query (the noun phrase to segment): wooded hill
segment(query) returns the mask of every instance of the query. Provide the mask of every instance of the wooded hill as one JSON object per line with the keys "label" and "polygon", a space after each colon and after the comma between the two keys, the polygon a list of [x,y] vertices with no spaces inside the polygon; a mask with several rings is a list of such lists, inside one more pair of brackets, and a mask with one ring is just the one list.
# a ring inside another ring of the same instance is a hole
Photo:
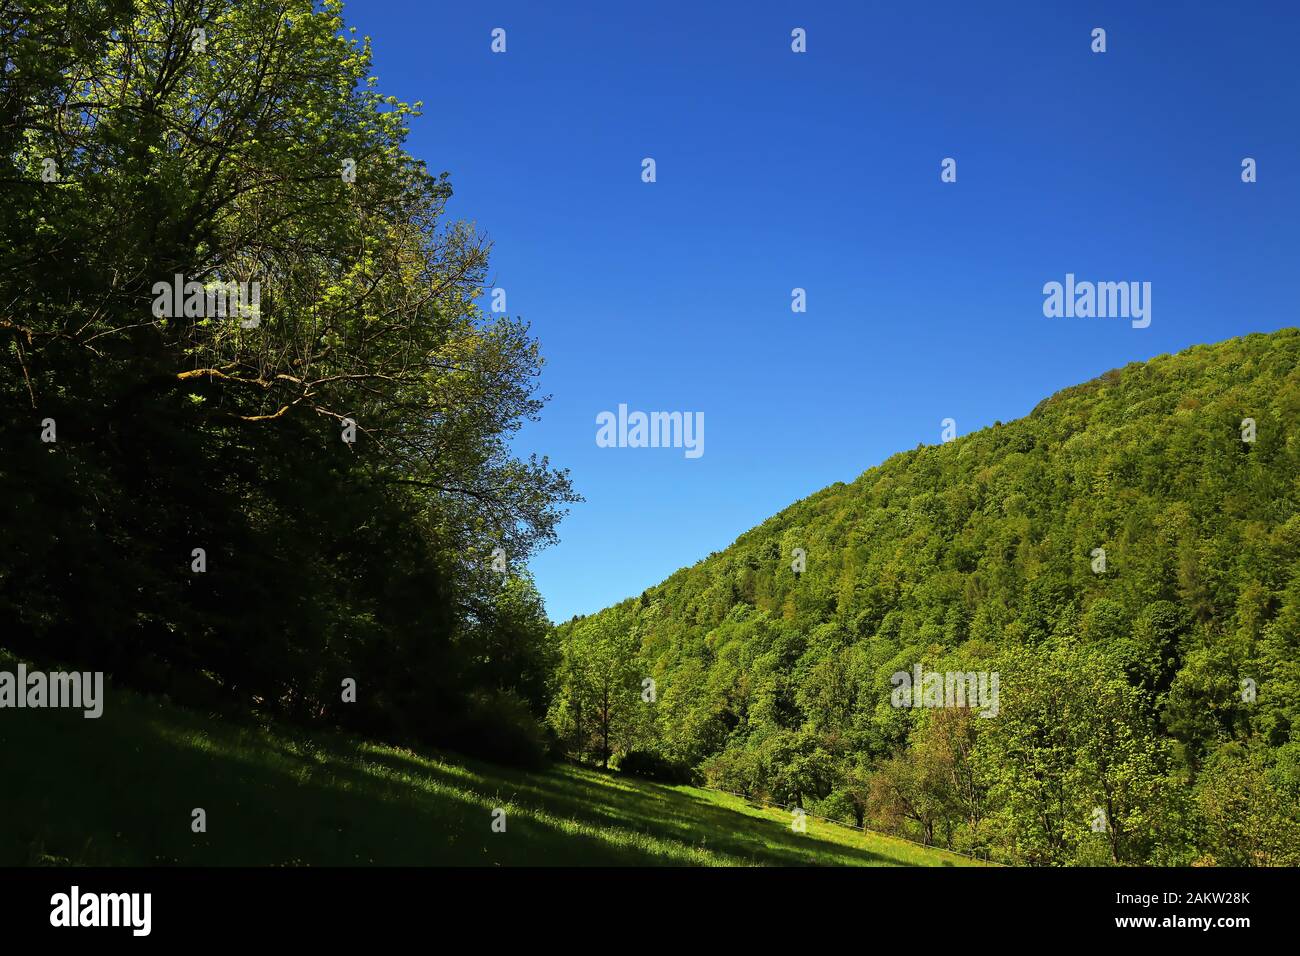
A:
{"label": "wooded hill", "polygon": [[[549,720],[576,756],[658,776],[698,776],[711,783],[1013,863],[1300,864],[1300,361],[1300,331],[1290,329],[1204,346],[1119,369],[1048,398],[1023,419],[896,455],[848,484],[837,483],[787,508],[719,552],[617,606],[557,627],[564,652]],[[995,718],[966,707],[892,707],[893,674],[923,671],[997,673],[1001,693]]]}

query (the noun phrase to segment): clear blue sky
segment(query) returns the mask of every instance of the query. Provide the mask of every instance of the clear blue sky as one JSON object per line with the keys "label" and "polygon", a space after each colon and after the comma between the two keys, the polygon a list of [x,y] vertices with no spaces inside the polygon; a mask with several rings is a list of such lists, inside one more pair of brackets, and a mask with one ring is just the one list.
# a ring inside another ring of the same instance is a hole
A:
{"label": "clear blue sky", "polygon": [[[412,152],[452,176],[454,216],[472,220],[494,240],[493,283],[507,289],[509,311],[529,321],[548,361],[541,387],[554,399],[515,444],[569,468],[582,502],[560,526],[561,541],[531,562],[552,619],[599,610],[714,552],[789,503],[939,435],[942,418],[953,417],[961,434],[1024,415],[1045,395],[1132,361],[1246,333],[1300,324],[1300,15],[1295,4],[602,2],[434,3],[427,0],[353,0],[344,16],[373,39],[381,91],[427,104],[408,142]],[[705,413],[705,455],[692,461],[679,450],[597,448],[595,416],[618,407]],[[1152,325],[1135,330],[1126,319],[1044,318],[1042,286],[1070,272],[1082,280],[1152,282]],[[942,158],[957,159],[957,183],[940,183]],[[1258,160],[1258,183],[1241,183],[1241,160]],[[790,51],[792,28],[807,29],[808,53]],[[792,288],[807,289],[807,314],[790,311]],[[1090,52],[1092,28],[1107,29],[1107,53]],[[490,32],[506,29],[507,53],[492,54]],[[655,158],[658,182],[641,182],[641,160]]]}

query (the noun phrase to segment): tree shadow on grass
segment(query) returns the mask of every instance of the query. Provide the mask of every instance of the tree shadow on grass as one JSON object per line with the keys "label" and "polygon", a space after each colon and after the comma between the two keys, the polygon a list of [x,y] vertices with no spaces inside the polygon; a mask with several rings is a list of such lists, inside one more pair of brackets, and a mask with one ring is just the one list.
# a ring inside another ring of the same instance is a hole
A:
{"label": "tree shadow on grass", "polygon": [[[233,726],[217,719],[123,694],[99,721],[83,721],[78,713],[9,712],[0,727],[0,820],[0,863],[248,865],[662,865],[747,863],[801,865],[814,863],[875,864],[898,862],[884,855],[796,835],[778,823],[746,815],[660,785],[562,765],[534,774],[474,761],[445,761],[333,734]],[[492,810],[508,806],[507,833],[492,833]],[[207,832],[192,833],[193,809],[206,812]]]}
{"label": "tree shadow on grass", "polygon": [[[546,773],[521,773],[473,762],[476,788],[525,805],[541,806],[557,816],[576,818],[601,827],[622,827],[646,833],[657,838],[732,858],[735,862],[784,865],[840,864],[845,865],[896,865],[903,861],[862,848],[817,840],[795,833],[778,822],[736,812],[695,796],[659,784],[559,764]],[[466,766],[445,764],[407,751],[371,750],[365,758],[401,772],[424,774],[442,780],[462,779]]]}
{"label": "tree shadow on grass", "polygon": [[[274,746],[276,738],[255,732],[240,732],[192,714],[163,713],[132,703],[97,721],[71,722],[66,713],[28,712],[0,728],[0,773],[7,784],[0,793],[0,864],[182,865],[631,865],[674,862],[598,833],[575,832],[523,813],[511,816],[507,835],[491,832],[491,810],[481,793],[461,787],[422,788],[354,766],[358,749],[314,743],[315,755]],[[206,811],[207,832],[192,832],[193,809]]]}

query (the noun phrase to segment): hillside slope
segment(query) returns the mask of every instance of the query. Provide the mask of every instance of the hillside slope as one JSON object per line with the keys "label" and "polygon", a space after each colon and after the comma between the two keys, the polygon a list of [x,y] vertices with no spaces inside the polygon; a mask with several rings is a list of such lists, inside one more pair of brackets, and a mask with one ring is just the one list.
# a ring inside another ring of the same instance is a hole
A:
{"label": "hillside slope", "polygon": [[[0,709],[0,866],[21,865],[880,865],[968,865],[952,854],[812,820],[805,835],[792,832],[787,815],[750,808],[736,798],[687,787],[670,787],[566,765],[535,774],[445,755],[405,750],[333,733],[309,733],[279,724],[238,724],[110,687],[102,718],[86,721],[79,712]],[[206,833],[192,832],[192,810],[206,811]],[[505,832],[492,832],[493,810],[505,809]]]}
{"label": "hillside slope", "polygon": [[[1048,398],[1023,419],[894,456],[848,484],[835,484],[789,507],[719,552],[620,605],[557,628],[566,654],[550,719],[574,752],[594,759],[642,751],[724,786],[875,823],[1016,862],[1295,863],[1300,819],[1300,331],[1290,329],[1196,348],[1122,368]],[[1001,678],[998,717],[982,720],[967,709],[892,706],[893,674],[926,671],[976,671]],[[641,700],[645,679],[656,682],[652,706]]]}

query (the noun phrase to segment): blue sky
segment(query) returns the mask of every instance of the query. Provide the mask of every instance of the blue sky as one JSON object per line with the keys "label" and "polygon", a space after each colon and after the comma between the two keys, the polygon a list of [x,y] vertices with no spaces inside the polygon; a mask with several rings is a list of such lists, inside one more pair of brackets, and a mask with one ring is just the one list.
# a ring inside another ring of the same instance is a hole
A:
{"label": "blue sky", "polygon": [[[553,620],[591,612],[644,589],[717,550],[783,507],[835,481],[847,481],[896,452],[939,440],[942,418],[955,418],[959,435],[1027,414],[1042,397],[1128,362],[1242,334],[1297,325],[1297,265],[1300,261],[1300,13],[1293,4],[971,3],[431,3],[426,0],[355,0],[345,19],[373,39],[381,91],[427,105],[408,142],[411,152],[452,177],[454,217],[472,220],[494,240],[493,284],[506,289],[510,312],[530,322],[548,360],[541,388],[554,399],[515,444],[570,469],[581,502],[560,526],[561,541],[530,564]],[[1135,330],[1126,319],[1044,318],[1042,286],[1070,272],[1082,280],[1151,282],[1151,326]],[[635,410],[704,412],[705,455],[691,461],[681,449],[597,448],[595,416],[623,403]],[[1242,158],[1257,159],[1258,182],[1241,182]],[[1093,27],[1107,29],[1107,53],[1090,51]],[[957,160],[957,183],[939,181],[944,157]],[[790,311],[793,288],[807,289],[807,313]],[[790,51],[793,28],[806,29],[808,53]],[[657,183],[641,182],[642,158],[656,159]],[[506,53],[491,53],[491,30],[506,29]]]}

